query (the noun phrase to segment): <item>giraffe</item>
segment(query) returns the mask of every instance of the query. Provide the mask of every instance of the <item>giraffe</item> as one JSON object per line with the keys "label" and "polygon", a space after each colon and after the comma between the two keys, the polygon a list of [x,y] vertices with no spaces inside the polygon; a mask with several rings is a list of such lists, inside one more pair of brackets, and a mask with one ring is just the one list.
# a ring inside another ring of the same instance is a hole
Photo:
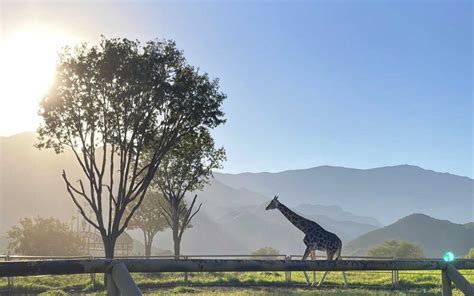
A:
{"label": "giraffe", "polygon": [[[327,260],[338,260],[341,256],[342,242],[339,237],[335,234],[325,230],[325,229],[315,222],[300,216],[278,201],[278,196],[275,196],[268,206],[267,205],[266,210],[277,209],[295,226],[305,234],[303,241],[305,243],[306,247],[302,260],[306,260],[310,255],[312,260],[316,260],[315,251],[325,251],[327,255]],[[330,271],[326,271],[317,286],[321,286],[329,272]],[[347,285],[347,280],[345,272],[342,271],[345,288]],[[307,284],[310,285],[308,277],[305,271],[304,273]],[[315,283],[315,277],[313,272],[313,286]]]}

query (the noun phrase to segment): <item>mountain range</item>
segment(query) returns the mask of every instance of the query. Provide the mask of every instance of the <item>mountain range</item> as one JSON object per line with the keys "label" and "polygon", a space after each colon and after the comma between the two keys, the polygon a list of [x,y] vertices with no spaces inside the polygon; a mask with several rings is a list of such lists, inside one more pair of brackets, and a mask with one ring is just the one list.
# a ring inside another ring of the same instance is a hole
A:
{"label": "mountain range", "polygon": [[318,204],[339,206],[359,215],[373,217],[385,224],[392,223],[400,218],[418,212],[460,223],[472,222],[474,213],[474,180],[467,177],[463,177],[446,173],[441,173],[410,165],[395,166],[370,169],[358,169],[327,166],[323,166],[306,169],[285,171],[277,173],[252,173],[230,174],[215,173],[215,178],[219,181],[234,188],[243,188],[270,197],[277,195],[290,206],[297,206],[301,204]]}
{"label": "mountain range", "polygon": [[[215,178],[198,195],[199,201],[203,203],[202,209],[192,222],[193,227],[184,234],[182,249],[185,254],[210,254],[249,253],[260,247],[271,246],[285,253],[300,254],[305,249],[302,240],[304,235],[294,227],[277,211],[265,211],[266,204],[277,193],[281,201],[303,216],[316,221],[324,227],[336,233],[341,237],[348,252],[363,254],[368,246],[364,242],[376,243],[385,238],[397,237],[409,240],[415,238],[403,232],[425,231],[415,223],[404,224],[398,236],[390,232],[393,225],[383,226],[416,212],[460,223],[473,222],[473,179],[430,171],[414,166],[404,165],[365,170],[326,166],[276,173],[252,173],[234,174],[214,173]],[[65,221],[70,221],[77,211],[65,190],[60,174],[64,168],[73,181],[80,177],[81,173],[72,154],[67,151],[58,155],[50,150],[39,150],[33,147],[37,136],[33,133],[25,133],[9,137],[0,137],[0,236],[21,218],[28,216],[53,216]],[[157,234],[154,245],[162,249],[172,249],[170,231]],[[466,242],[459,236],[448,237],[451,245],[461,252],[471,241]],[[439,251],[426,247],[426,255],[437,255]],[[142,240],[140,232],[132,231],[131,235],[138,240]],[[435,220],[427,224],[438,225]],[[365,234],[370,238],[360,240]],[[443,248],[451,246],[440,244]],[[445,232],[440,232],[447,239]],[[470,224],[461,227],[469,228]]]}

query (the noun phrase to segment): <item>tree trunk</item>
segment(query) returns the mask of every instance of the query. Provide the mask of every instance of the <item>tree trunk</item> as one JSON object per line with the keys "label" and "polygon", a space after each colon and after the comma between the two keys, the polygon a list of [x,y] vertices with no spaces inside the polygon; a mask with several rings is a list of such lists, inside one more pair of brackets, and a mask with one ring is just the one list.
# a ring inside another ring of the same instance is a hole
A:
{"label": "tree trunk", "polygon": [[180,242],[181,240],[179,234],[180,227],[179,223],[180,218],[179,211],[179,204],[176,202],[172,204],[173,215],[172,218],[172,229],[174,248],[174,253],[175,259],[179,259],[180,251]]}
{"label": "tree trunk", "polygon": [[142,230],[144,237],[144,245],[145,251],[144,249],[144,254],[146,258],[149,258],[151,253],[151,245],[149,243],[149,236],[145,230],[143,228]]}
{"label": "tree trunk", "polygon": [[145,243],[145,257],[148,258],[152,255],[151,254],[152,240],[150,236],[147,241]]}
{"label": "tree trunk", "polygon": [[180,237],[174,236],[173,235],[174,247],[174,254],[176,259],[179,259],[180,253],[180,242],[181,242],[179,238]]}
{"label": "tree trunk", "polygon": [[[103,239],[105,255],[106,259],[113,259],[114,257],[116,238],[112,237],[103,236],[102,239]],[[110,296],[119,295],[118,287],[116,285],[113,280],[112,275],[111,273],[107,273],[105,274],[104,275],[104,284],[106,287],[107,291],[107,295]]]}
{"label": "tree trunk", "polygon": [[111,238],[107,237],[103,237],[104,249],[105,253],[105,257],[108,259],[113,259],[114,257],[115,247],[116,239]]}
{"label": "tree trunk", "polygon": [[177,221],[173,221],[173,225],[174,224],[172,229],[173,235],[174,251],[175,259],[179,259],[180,251],[180,244],[181,240],[179,236],[179,216],[178,219],[176,219]]}

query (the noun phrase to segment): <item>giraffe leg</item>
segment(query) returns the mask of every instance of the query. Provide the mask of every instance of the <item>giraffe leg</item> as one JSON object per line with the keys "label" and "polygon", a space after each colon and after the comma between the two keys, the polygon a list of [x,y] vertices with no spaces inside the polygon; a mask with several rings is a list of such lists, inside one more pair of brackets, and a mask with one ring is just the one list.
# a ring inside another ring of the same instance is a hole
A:
{"label": "giraffe leg", "polygon": [[[331,271],[325,271],[325,274],[324,272],[323,276],[318,284],[318,287],[320,287],[323,283],[326,277],[330,272]],[[327,260],[332,260],[334,255],[334,253],[329,253],[331,252],[326,251],[327,255]]]}
{"label": "giraffe leg", "polygon": [[[348,287],[346,273],[345,271],[342,271],[343,281],[343,287],[346,288]],[[342,247],[339,247],[336,252],[336,256],[335,260],[338,260],[342,258],[341,253],[341,251]]]}
{"label": "giraffe leg", "polygon": [[331,271],[325,271],[325,274],[324,272],[323,276],[318,284],[318,287],[320,287],[324,281],[326,277],[330,272]]}
{"label": "giraffe leg", "polygon": [[344,284],[343,287],[346,288],[348,287],[346,274],[345,271],[342,272]]}
{"label": "giraffe leg", "polygon": [[[313,280],[311,286],[315,286],[316,284],[316,271],[313,271]],[[311,258],[312,260],[316,260],[316,255],[314,250],[312,251],[311,252]]]}
{"label": "giraffe leg", "polygon": [[[310,247],[308,245],[307,247],[304,254],[302,258],[302,261],[306,260],[309,255],[311,251]],[[306,281],[307,285],[310,286],[310,281],[308,276],[306,272],[307,271],[303,271]]]}

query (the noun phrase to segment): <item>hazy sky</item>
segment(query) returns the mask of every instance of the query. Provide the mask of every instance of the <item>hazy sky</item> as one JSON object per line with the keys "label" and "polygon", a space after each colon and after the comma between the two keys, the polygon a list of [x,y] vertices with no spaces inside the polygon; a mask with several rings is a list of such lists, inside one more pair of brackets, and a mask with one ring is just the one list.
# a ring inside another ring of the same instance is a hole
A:
{"label": "hazy sky", "polygon": [[[226,148],[228,156],[224,172],[275,171],[328,164],[364,168],[408,163],[439,171],[473,177],[473,109],[472,105],[473,63],[473,8],[470,1],[307,1],[295,2],[268,1],[216,2],[149,2],[125,3],[88,1],[84,4],[65,2],[33,4],[1,1],[0,21],[4,64],[26,63],[16,77],[5,69],[1,80],[0,135],[5,136],[27,130],[34,130],[37,124],[35,113],[43,82],[35,79],[46,65],[37,65],[36,71],[29,71],[31,64],[24,61],[26,56],[47,62],[52,48],[66,42],[97,41],[102,33],[108,37],[126,37],[143,41],[156,38],[172,38],[184,52],[190,63],[221,79],[222,90],[228,95],[224,108],[228,122],[214,132],[216,141]],[[11,42],[18,32],[34,32],[23,38],[32,42]],[[33,83],[41,84],[33,92]]]}

